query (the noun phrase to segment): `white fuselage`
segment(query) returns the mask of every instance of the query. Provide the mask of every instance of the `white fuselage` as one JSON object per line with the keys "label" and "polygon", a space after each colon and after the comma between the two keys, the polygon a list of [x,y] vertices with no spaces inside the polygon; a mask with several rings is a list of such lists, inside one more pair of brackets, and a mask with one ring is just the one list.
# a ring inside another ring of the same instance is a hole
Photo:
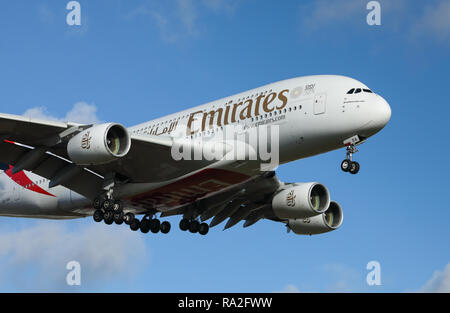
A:
{"label": "white fuselage", "polygon": [[[295,78],[271,84],[147,122],[128,128],[130,135],[169,136],[184,140],[213,140],[230,129],[244,133],[262,125],[278,125],[279,164],[281,164],[341,148],[345,139],[357,135],[364,139],[373,135],[383,128],[390,119],[391,112],[388,103],[380,96],[370,91],[367,86],[356,80],[343,76],[320,75]],[[12,175],[10,170],[0,173],[0,215],[9,216],[47,218],[74,218],[93,214],[90,200],[62,186],[48,188],[48,180],[26,171]],[[152,190],[161,189],[179,180],[187,179],[195,172],[173,180],[149,183],[127,184],[117,191],[121,198],[130,198],[144,194],[149,194]],[[223,165],[219,162],[212,167],[219,169],[232,170],[244,175],[253,176],[256,170],[250,166],[232,168],[229,163]],[[170,206],[161,205],[160,210],[171,210]],[[347,94],[350,89],[360,89],[357,93]]]}

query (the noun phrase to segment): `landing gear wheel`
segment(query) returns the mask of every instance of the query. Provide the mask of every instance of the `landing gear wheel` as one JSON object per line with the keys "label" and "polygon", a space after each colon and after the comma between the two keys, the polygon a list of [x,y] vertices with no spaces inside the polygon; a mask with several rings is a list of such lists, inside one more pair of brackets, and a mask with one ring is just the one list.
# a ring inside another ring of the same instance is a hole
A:
{"label": "landing gear wheel", "polygon": [[352,174],[357,174],[359,172],[360,168],[360,166],[358,162],[352,162],[350,167],[349,172]]}
{"label": "landing gear wheel", "polygon": [[204,235],[206,235],[208,233],[209,229],[209,225],[205,223],[201,223],[198,230],[199,234]]}
{"label": "landing gear wheel", "polygon": [[117,225],[121,225],[124,221],[124,216],[123,212],[117,212],[113,214],[114,216],[114,221]]}
{"label": "landing gear wheel", "polygon": [[113,208],[114,212],[121,212],[123,208],[122,202],[120,200],[116,200],[115,202],[114,200]]}
{"label": "landing gear wheel", "polygon": [[103,219],[103,212],[101,210],[97,209],[94,211],[93,218],[95,222],[101,222]]}
{"label": "landing gear wheel", "polygon": [[93,204],[94,209],[101,209],[102,207],[103,202],[103,198],[102,197],[98,197],[94,199]]}
{"label": "landing gear wheel", "polygon": [[126,214],[125,213],[124,220],[127,225],[131,225],[131,224],[135,218],[135,215],[132,213],[130,212]]}
{"label": "landing gear wheel", "polygon": [[190,225],[190,221],[188,219],[184,218],[180,221],[179,226],[182,231],[186,231],[188,230]]}
{"label": "landing gear wheel", "polygon": [[350,160],[346,159],[342,161],[341,166],[341,170],[345,172],[349,172],[349,171],[351,167],[352,162]]}
{"label": "landing gear wheel", "polygon": [[144,218],[140,223],[140,229],[142,233],[148,233],[150,229],[150,221],[148,219]]}
{"label": "landing gear wheel", "polygon": [[108,210],[112,209],[113,207],[113,201],[110,199],[106,199],[104,200],[102,205],[103,209]]}
{"label": "landing gear wheel", "polygon": [[150,221],[150,228],[151,232],[156,234],[157,233],[161,230],[160,229],[161,224],[159,220],[157,219],[153,219],[151,220]]}
{"label": "landing gear wheel", "polygon": [[169,233],[169,232],[171,228],[171,224],[169,222],[165,221],[161,223],[160,227],[161,233],[165,234]]}
{"label": "landing gear wheel", "polygon": [[130,224],[130,229],[133,231],[137,231],[140,227],[140,221],[138,219],[134,218],[132,222]]}
{"label": "landing gear wheel", "polygon": [[104,216],[104,220],[105,224],[110,225],[114,222],[114,215],[112,211],[108,210],[106,212],[105,210]]}
{"label": "landing gear wheel", "polygon": [[200,223],[197,221],[195,220],[191,222],[189,226],[189,231],[192,233],[197,233],[199,231]]}

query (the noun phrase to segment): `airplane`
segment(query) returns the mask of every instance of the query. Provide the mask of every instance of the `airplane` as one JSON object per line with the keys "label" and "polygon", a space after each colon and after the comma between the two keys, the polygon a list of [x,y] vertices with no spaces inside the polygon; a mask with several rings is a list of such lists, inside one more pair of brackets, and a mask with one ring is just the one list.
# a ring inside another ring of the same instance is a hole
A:
{"label": "airplane", "polygon": [[[338,202],[331,200],[329,191],[325,185],[317,182],[282,183],[276,176],[275,169],[280,165],[345,147],[346,155],[340,166],[342,171],[352,174],[358,173],[361,165],[352,158],[358,146],[385,127],[391,116],[391,109],[387,101],[356,79],[338,75],[311,75],[279,81],[127,128],[119,123],[84,124],[45,120],[0,113],[0,216],[52,219],[72,219],[92,216],[94,221],[109,224],[126,224],[133,231],[167,234],[171,228],[169,221],[159,221],[166,217],[180,215],[179,229],[206,236],[210,229],[228,219],[225,230],[243,221],[244,228],[264,219],[284,224],[290,232],[301,235],[314,235],[337,230],[343,223],[343,211]],[[259,152],[263,146],[279,153],[270,155],[276,161],[268,165],[268,158]],[[205,151],[220,152],[215,159],[201,154]],[[262,130],[268,128],[264,136]]]}

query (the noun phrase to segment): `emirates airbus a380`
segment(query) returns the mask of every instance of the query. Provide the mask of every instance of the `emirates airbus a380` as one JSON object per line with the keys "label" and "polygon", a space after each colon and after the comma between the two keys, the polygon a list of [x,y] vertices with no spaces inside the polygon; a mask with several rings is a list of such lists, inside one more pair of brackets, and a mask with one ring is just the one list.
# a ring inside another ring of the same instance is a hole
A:
{"label": "emirates airbus a380", "polygon": [[[169,221],[159,221],[166,216],[181,215],[180,230],[205,235],[210,228],[228,219],[225,229],[245,219],[244,228],[252,225],[263,218],[282,223],[295,233],[309,235],[323,233],[339,228],[343,220],[342,207],[336,202],[331,200],[329,190],[318,182],[283,183],[277,179],[274,169],[278,165],[346,147],[346,157],[340,166],[343,171],[356,174],[361,167],[352,158],[357,146],[382,129],[392,116],[390,106],[385,100],[362,83],[349,77],[329,75],[318,75],[290,79],[274,83],[127,128],[117,123],[90,125],[42,120],[7,114],[0,114],[0,162],[3,171],[0,175],[0,215],[5,216],[56,219],[69,219],[90,216],[97,222],[103,221],[107,224],[127,224],[133,231],[169,233],[171,227]],[[209,146],[210,151],[221,151],[220,157],[211,158],[202,154]],[[275,166],[264,166],[268,160],[261,151],[273,152],[271,158]],[[189,149],[198,157],[185,157]],[[259,132],[264,128],[270,128],[269,132]]]}

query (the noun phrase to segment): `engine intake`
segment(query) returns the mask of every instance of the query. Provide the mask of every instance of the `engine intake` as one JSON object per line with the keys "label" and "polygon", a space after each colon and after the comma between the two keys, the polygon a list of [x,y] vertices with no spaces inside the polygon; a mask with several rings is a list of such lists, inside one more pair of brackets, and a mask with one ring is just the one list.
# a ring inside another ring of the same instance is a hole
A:
{"label": "engine intake", "polygon": [[70,139],[67,145],[67,151],[70,159],[75,163],[81,165],[95,165],[108,163],[125,156],[129,152],[131,145],[131,140],[126,128],[120,124],[114,123],[103,124],[95,125],[77,134],[77,135]]}
{"label": "engine intake", "polygon": [[327,210],[330,203],[330,198],[328,190],[324,185],[314,182],[308,183],[298,183],[285,186],[282,190],[275,195],[272,200],[272,208],[275,215],[281,219],[288,219],[305,218],[321,214]]}
{"label": "engine intake", "polygon": [[310,218],[300,219],[290,219],[287,225],[294,233],[302,235],[311,235],[324,233],[338,229],[342,225],[343,219],[343,212],[341,207],[336,201],[331,201],[329,207],[326,212],[316,216]]}

